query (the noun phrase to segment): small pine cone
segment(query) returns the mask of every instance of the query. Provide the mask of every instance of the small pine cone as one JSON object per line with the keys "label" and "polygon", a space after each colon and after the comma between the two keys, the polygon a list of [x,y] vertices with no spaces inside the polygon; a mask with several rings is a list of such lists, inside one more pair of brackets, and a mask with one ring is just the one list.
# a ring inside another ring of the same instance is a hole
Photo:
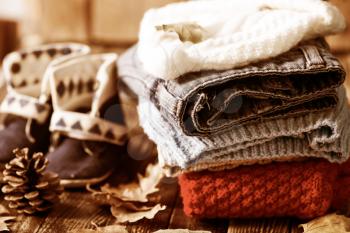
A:
{"label": "small pine cone", "polygon": [[9,207],[15,209],[19,213],[32,214],[45,211],[52,207],[55,203],[59,201],[59,196],[63,191],[58,175],[50,172],[44,172],[48,162],[42,153],[29,154],[28,148],[16,149],[13,152],[16,157],[5,165],[5,169],[3,173],[6,184],[2,187],[2,191],[5,195],[5,200],[9,202]]}

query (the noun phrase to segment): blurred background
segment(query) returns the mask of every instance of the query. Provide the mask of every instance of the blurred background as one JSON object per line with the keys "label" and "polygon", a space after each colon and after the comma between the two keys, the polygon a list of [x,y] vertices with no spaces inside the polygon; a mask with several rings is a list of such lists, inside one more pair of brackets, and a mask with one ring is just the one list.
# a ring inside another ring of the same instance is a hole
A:
{"label": "blurred background", "polygon": [[0,57],[12,50],[19,47],[28,47],[43,43],[66,41],[72,41],[86,43],[94,47],[95,50],[114,49],[122,49],[127,47],[136,42],[137,38],[139,23],[145,11],[152,7],[158,7],[173,2],[177,0],[68,0],[0,0]]}
{"label": "blurred background", "polygon": [[[10,51],[19,47],[28,47],[43,43],[62,41],[73,41],[86,43],[91,45],[97,49],[115,49],[127,47],[136,42],[139,25],[139,23],[145,11],[150,8],[157,7],[173,2],[178,2],[181,0],[70,0],[0,0],[0,57]],[[339,52],[343,52],[350,51],[350,28],[346,32],[339,36],[332,37],[328,39],[334,51]],[[350,23],[350,0],[331,0],[331,2],[338,6]]]}
{"label": "blurred background", "polygon": [[[39,44],[52,42],[69,41],[82,42],[91,45],[96,52],[109,51],[121,52],[137,41],[139,23],[145,11],[150,8],[157,7],[173,2],[177,2],[181,0],[66,0],[0,0],[0,61],[9,52],[18,48],[34,46]],[[330,44],[332,49],[342,61],[346,69],[350,71],[350,28],[349,26],[343,34],[326,38]],[[350,25],[350,0],[329,0],[333,3],[338,6],[346,17],[349,25]],[[349,86],[349,80],[346,85]]]}

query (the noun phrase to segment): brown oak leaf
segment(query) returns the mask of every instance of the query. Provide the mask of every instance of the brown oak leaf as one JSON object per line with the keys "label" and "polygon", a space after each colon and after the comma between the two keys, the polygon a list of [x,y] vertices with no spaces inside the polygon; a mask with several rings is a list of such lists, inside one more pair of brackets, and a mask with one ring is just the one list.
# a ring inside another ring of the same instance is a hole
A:
{"label": "brown oak leaf", "polygon": [[10,213],[6,207],[2,205],[0,205],[0,232],[10,232],[10,229],[8,228],[10,223],[16,219],[17,218],[13,216],[9,216]]}
{"label": "brown oak leaf", "polygon": [[116,218],[118,223],[131,222],[135,222],[144,218],[151,219],[160,211],[165,209],[167,207],[150,201],[147,197],[149,194],[154,194],[160,190],[156,187],[163,177],[161,168],[159,164],[149,164],[147,168],[144,176],[138,174],[138,181],[126,184],[123,184],[116,187],[111,187],[108,183],[100,188],[102,190],[95,190],[88,186],[87,188],[99,203],[106,204],[111,206],[111,213]]}
{"label": "brown oak leaf", "polygon": [[136,222],[144,218],[151,219],[153,219],[158,212],[165,209],[166,207],[159,204],[158,204],[154,206],[147,209],[147,208],[137,211],[133,211],[123,206],[117,207],[113,206],[111,207],[111,211],[113,216],[116,217],[117,222],[121,223],[130,222]]}
{"label": "brown oak leaf", "polygon": [[126,184],[119,185],[118,187],[111,187],[108,183],[100,188],[103,193],[108,193],[124,201],[129,201],[148,202],[147,196],[154,193],[160,191],[157,187],[158,183],[159,183],[163,176],[161,167],[158,162],[157,164],[149,164],[146,170],[145,175],[138,174],[138,181]]}
{"label": "brown oak leaf", "polygon": [[321,233],[319,232],[326,233],[346,233],[350,232],[350,218],[348,218],[342,215],[338,215],[334,213],[321,217],[317,218],[307,223],[299,225],[299,227],[303,227],[304,233]]}
{"label": "brown oak leaf", "polygon": [[16,217],[12,216],[1,216],[0,219],[0,232],[8,232],[11,230],[8,228],[9,222],[10,222],[16,219]]}

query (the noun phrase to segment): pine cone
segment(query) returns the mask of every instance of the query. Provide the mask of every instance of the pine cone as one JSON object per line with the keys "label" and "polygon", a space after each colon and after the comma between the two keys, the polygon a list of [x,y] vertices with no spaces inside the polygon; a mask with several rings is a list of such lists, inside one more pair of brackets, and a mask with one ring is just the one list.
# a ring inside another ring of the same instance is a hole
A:
{"label": "pine cone", "polygon": [[63,191],[58,175],[50,172],[43,173],[48,163],[48,161],[42,153],[29,154],[28,148],[16,149],[13,152],[16,157],[5,165],[5,170],[3,171],[4,179],[6,185],[2,187],[2,191],[5,195],[5,200],[9,201],[9,207],[17,210],[18,213],[32,214],[45,211],[52,207],[55,203],[59,201],[59,196]]}

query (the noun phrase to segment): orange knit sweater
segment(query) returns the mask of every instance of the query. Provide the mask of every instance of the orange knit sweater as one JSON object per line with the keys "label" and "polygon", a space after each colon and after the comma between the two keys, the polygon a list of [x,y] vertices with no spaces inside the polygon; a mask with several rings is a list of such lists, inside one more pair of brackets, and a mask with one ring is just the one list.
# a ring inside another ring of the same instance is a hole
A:
{"label": "orange knit sweater", "polygon": [[323,215],[327,212],[330,207],[341,208],[346,201],[350,199],[350,161],[341,166],[322,160],[311,160],[313,161],[295,162],[273,163],[265,165],[242,166],[235,169],[215,172],[206,171],[183,174],[179,178],[185,213],[190,216],[202,218],[248,218],[282,216],[291,216],[301,218],[312,218]]}

